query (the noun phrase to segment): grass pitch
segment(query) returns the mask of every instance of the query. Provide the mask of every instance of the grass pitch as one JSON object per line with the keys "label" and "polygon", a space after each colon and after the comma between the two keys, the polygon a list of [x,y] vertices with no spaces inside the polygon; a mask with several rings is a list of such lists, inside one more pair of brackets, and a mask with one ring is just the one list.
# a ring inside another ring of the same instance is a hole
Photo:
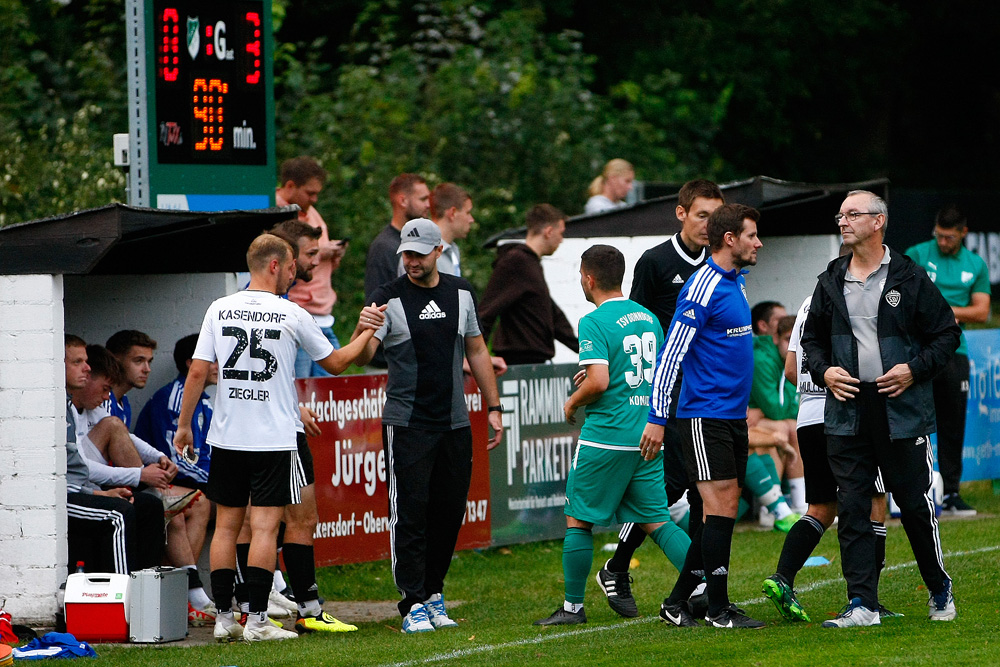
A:
{"label": "grass pitch", "polygon": [[[589,624],[564,628],[538,628],[530,623],[551,613],[562,602],[561,542],[547,542],[458,554],[449,573],[446,596],[468,601],[452,613],[461,625],[456,629],[415,636],[400,635],[398,619],[361,625],[359,632],[332,636],[308,636],[285,642],[249,646],[239,644],[189,648],[96,646],[100,662],[108,665],[169,667],[220,666],[438,664],[485,665],[521,665],[534,660],[542,664],[673,665],[997,665],[1000,661],[1000,497],[993,495],[989,482],[966,485],[962,495],[981,512],[976,519],[942,521],[940,527],[946,567],[954,580],[958,619],[950,623],[930,623],[927,618],[927,596],[899,521],[890,522],[887,545],[887,568],[881,579],[880,596],[885,606],[906,616],[885,621],[880,628],[822,629],[820,623],[836,614],[845,601],[846,590],[841,575],[835,529],[827,532],[815,553],[833,561],[829,566],[805,568],[795,580],[799,598],[815,622],[793,624],[782,620],[773,605],[760,594],[761,580],[772,573],[784,538],[781,534],[749,530],[735,534],[731,563],[730,591],[732,599],[769,625],[759,632],[665,627],[657,618],[659,603],[672,585],[676,572],[648,540],[637,553],[634,589],[641,617],[625,621],[611,611],[592,577],[588,585],[586,605]],[[398,600],[387,561],[320,570],[320,588],[327,599]],[[596,535],[594,573],[608,555],[599,549],[616,534]]]}

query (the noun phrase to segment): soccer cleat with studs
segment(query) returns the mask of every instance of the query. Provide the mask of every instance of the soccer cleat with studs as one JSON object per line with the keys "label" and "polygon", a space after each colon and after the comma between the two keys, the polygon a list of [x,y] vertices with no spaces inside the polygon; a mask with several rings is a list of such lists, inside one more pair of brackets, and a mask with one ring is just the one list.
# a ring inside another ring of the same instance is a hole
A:
{"label": "soccer cleat with studs", "polygon": [[700,627],[700,625],[695,619],[690,612],[688,602],[684,601],[674,604],[672,604],[665,599],[660,608],[659,616],[662,621],[678,627]]}
{"label": "soccer cleat with studs", "polygon": [[781,615],[786,619],[792,621],[803,621],[807,622],[811,620],[797,599],[794,590],[781,575],[776,574],[764,580],[761,592],[773,602]]}
{"label": "soccer cleat with studs", "polygon": [[569,625],[582,624],[587,622],[586,615],[583,607],[576,613],[568,611],[560,606],[553,614],[546,618],[535,621],[533,625],[543,626],[562,625]]}
{"label": "soccer cleat with studs", "polygon": [[711,627],[720,628],[749,629],[759,629],[765,627],[765,623],[757,620],[750,617],[741,609],[731,604],[716,615],[706,617],[706,624]]}
{"label": "soccer cleat with studs", "polygon": [[627,572],[613,572],[607,569],[607,564],[596,574],[596,581],[606,596],[610,608],[622,617],[631,618],[638,616],[638,611],[635,599],[631,592],[632,576]]}

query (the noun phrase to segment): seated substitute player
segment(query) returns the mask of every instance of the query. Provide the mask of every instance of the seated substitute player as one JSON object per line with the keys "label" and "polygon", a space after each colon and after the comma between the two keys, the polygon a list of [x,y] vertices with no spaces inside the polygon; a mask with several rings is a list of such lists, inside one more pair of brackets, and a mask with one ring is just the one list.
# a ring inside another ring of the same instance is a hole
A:
{"label": "seated substitute player", "polygon": [[579,320],[580,364],[586,368],[586,377],[563,406],[568,423],[574,423],[577,409],[587,406],[574,463],[567,480],[566,503],[567,530],[563,548],[565,602],[549,617],[536,621],[534,625],[561,625],[585,623],[584,594],[593,559],[593,524],[608,526],[614,522],[632,522],[641,527],[679,570],[683,565],[691,538],[671,521],[665,490],[662,457],[659,446],[640,449],[639,443],[648,410],[649,394],[657,349],[664,334],[654,314],[622,295],[621,284],[625,269],[624,255],[612,246],[596,245],[584,252],[581,258],[581,284],[586,298],[598,308]]}
{"label": "seated substitute player", "polygon": [[108,400],[113,385],[120,382],[125,375],[120,362],[102,346],[93,344],[85,347],[91,374],[82,388],[70,390],[71,404],[76,427],[79,450],[91,470],[91,480],[103,487],[127,487],[135,489],[141,484],[160,490],[166,490],[177,472],[177,468],[167,457],[150,445],[128,432],[127,428],[119,418],[111,416],[101,405]]}
{"label": "seated substitute player", "polygon": [[[184,385],[198,336],[193,334],[177,340],[173,352],[173,358],[179,374],[176,379],[157,390],[142,409],[137,419],[135,433],[170,458],[178,468],[178,473],[169,490],[168,498],[189,497],[193,499],[187,508],[172,517],[167,526],[167,560],[171,565],[188,570],[189,625],[199,626],[214,622],[216,610],[202,585],[197,568],[197,562],[203,548],[211,512],[211,503],[203,493],[207,483],[211,457],[211,448],[205,440],[212,419],[212,406],[208,395],[203,393],[193,416],[193,461],[179,455],[173,446],[173,439],[181,407]],[[211,365],[205,385],[215,385],[218,381],[218,363]]]}
{"label": "seated substitute player", "polygon": [[[214,632],[217,640],[263,641],[296,638],[296,634],[271,625],[267,617],[267,603],[272,584],[278,528],[286,505],[298,501],[303,475],[298,458],[295,434],[296,398],[293,391],[294,363],[298,345],[330,373],[338,374],[349,366],[385,318],[376,307],[362,310],[362,327],[368,326],[355,342],[336,351],[310,315],[298,305],[277,296],[286,292],[295,274],[296,263],[290,244],[276,236],[263,233],[252,242],[246,256],[251,278],[248,289],[217,300],[208,308],[186,382],[174,445],[182,455],[193,443],[191,421],[212,362],[224,360],[207,441],[214,451],[206,493],[217,505],[216,529],[211,545],[212,589],[218,611]],[[246,578],[249,587],[250,611],[245,630],[233,616],[231,609],[236,573],[236,543],[249,502],[252,535]]]}
{"label": "seated substitute player", "polygon": [[747,465],[748,449],[747,407],[752,379],[753,355],[750,308],[745,293],[744,267],[755,265],[761,243],[757,236],[758,211],[745,205],[727,204],[715,210],[709,218],[707,230],[712,253],[706,264],[687,281],[678,300],[677,307],[655,368],[648,421],[641,438],[643,450],[661,447],[672,389],[680,366],[685,377],[677,407],[678,426],[682,437],[684,459],[689,478],[695,481],[704,502],[704,524],[691,538],[692,544],[676,584],[661,608],[661,619],[682,627],[698,626],[685,602],[705,575],[709,600],[707,625],[723,628],[760,628],[765,626],[729,602],[728,581],[732,536]]}
{"label": "seated substitute player", "polygon": [[116,383],[108,400],[104,404],[105,409],[113,416],[121,419],[128,429],[132,429],[132,410],[127,394],[130,390],[145,388],[151,370],[151,366],[157,343],[146,334],[136,330],[121,330],[112,335],[106,342],[106,349],[119,360],[124,370],[124,376],[121,382]]}

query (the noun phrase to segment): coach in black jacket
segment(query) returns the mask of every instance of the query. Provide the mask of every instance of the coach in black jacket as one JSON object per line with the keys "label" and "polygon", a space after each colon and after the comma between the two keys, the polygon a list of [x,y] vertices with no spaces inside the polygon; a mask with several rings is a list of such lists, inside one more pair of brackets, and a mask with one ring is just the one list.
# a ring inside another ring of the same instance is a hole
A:
{"label": "coach in black jacket", "polygon": [[819,278],[801,342],[810,373],[818,385],[827,387],[825,422],[830,463],[839,487],[840,521],[838,531],[850,605],[836,618],[823,626],[873,625],[878,623],[877,572],[874,532],[869,519],[877,465],[902,514],[902,521],[929,592],[932,620],[952,620],[955,616],[950,579],[944,569],[934,506],[929,494],[932,481],[933,461],[928,435],[936,428],[931,379],[945,366],[959,344],[960,332],[952,311],[925,271],[904,255],[882,245],[888,210],[882,199],[866,191],[849,192],[837,217],[843,240],[853,253],[833,261]]}

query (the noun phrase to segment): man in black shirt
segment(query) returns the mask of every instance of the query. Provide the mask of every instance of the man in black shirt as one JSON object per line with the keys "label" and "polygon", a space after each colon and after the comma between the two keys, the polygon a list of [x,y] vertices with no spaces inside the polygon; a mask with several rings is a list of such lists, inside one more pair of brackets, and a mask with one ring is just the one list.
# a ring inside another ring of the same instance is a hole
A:
{"label": "man in black shirt", "polygon": [[[725,203],[721,190],[715,183],[702,179],[686,182],[679,192],[675,214],[683,229],[662,243],[645,251],[635,266],[633,281],[629,298],[650,310],[659,320],[664,332],[669,330],[679,293],[690,276],[706,262],[708,241],[707,222],[711,213]],[[637,616],[638,610],[630,589],[629,565],[634,552],[644,541],[646,533],[633,523],[627,523],[621,528],[619,545],[614,555],[598,573],[597,579],[613,610],[626,618]],[[689,535],[693,535],[702,521],[702,502],[695,486],[688,484],[680,448],[681,440],[675,425],[675,414],[682,377],[679,370],[670,404],[671,413],[664,430],[664,467],[667,496],[669,505],[676,504],[687,490],[690,506]]]}
{"label": "man in black shirt", "polygon": [[[375,290],[384,284],[393,280],[398,276],[400,231],[408,220],[427,217],[430,213],[430,191],[423,176],[411,173],[403,173],[393,179],[388,190],[392,213],[391,221],[374,237],[367,250],[364,285],[366,300],[370,301]],[[369,362],[372,367],[381,369],[387,367],[381,348]]]}
{"label": "man in black shirt", "polygon": [[[472,434],[464,394],[463,355],[467,360],[488,408],[488,419],[495,432],[487,444],[488,450],[500,443],[503,429],[499,396],[489,352],[481,333],[472,286],[464,279],[439,273],[436,264],[443,250],[440,229],[429,219],[417,218],[402,226],[400,248],[406,274],[376,289],[368,299],[385,307],[386,321],[356,362],[365,364],[381,343],[388,366],[387,400],[383,412],[383,445],[386,452],[393,576],[403,598],[399,605],[404,633],[424,632],[458,625],[447,616],[442,591],[465,511],[472,467]],[[361,322],[354,336],[361,334]]]}

